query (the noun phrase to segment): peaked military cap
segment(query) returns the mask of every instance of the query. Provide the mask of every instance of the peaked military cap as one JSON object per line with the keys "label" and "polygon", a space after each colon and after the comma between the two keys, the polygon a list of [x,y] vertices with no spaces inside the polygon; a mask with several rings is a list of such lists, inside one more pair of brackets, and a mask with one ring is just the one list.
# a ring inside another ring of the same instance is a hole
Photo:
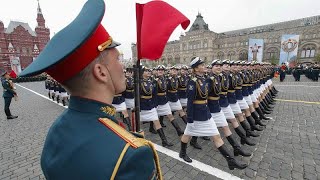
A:
{"label": "peaked military cap", "polygon": [[213,60],[211,64],[212,66],[217,65],[222,65],[222,64],[221,60],[217,59],[216,59],[214,60]]}
{"label": "peaked military cap", "polygon": [[192,58],[192,59],[190,63],[190,67],[192,68],[195,68],[201,64],[205,63],[204,62],[200,57],[196,57]]}
{"label": "peaked military cap", "polygon": [[189,67],[186,65],[182,65],[181,69],[188,70]]}
{"label": "peaked military cap", "polygon": [[76,18],[67,26],[59,32],[51,39],[43,50],[33,63],[30,64],[25,70],[21,72],[20,76],[31,76],[46,72],[59,82],[62,83],[73,77],[80,72],[97,57],[98,57],[100,53],[106,49],[113,48],[121,44],[115,41],[114,41],[107,31],[101,24],[102,19],[105,11],[105,4],[103,0],[88,0]]}
{"label": "peaked military cap", "polygon": [[226,59],[222,61],[223,66],[225,64],[230,64],[230,60],[228,59]]}
{"label": "peaked military cap", "polygon": [[158,65],[156,69],[159,70],[166,70],[166,67],[163,65]]}
{"label": "peaked military cap", "polygon": [[174,69],[178,70],[179,68],[178,67],[174,65],[175,66],[171,66],[170,69]]}

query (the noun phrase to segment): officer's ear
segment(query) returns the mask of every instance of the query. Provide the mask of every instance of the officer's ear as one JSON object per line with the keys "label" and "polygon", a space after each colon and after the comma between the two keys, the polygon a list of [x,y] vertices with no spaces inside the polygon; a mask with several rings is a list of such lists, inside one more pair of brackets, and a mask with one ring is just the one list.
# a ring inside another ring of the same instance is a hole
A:
{"label": "officer's ear", "polygon": [[94,78],[99,81],[104,83],[108,81],[110,76],[108,70],[107,66],[103,64],[99,63],[98,63],[94,65],[92,70]]}

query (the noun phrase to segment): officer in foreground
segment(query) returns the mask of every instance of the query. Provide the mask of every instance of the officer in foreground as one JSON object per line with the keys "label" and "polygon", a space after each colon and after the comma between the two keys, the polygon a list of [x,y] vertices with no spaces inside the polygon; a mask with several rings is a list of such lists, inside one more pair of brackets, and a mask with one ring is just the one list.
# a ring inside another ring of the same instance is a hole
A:
{"label": "officer in foreground", "polygon": [[46,138],[41,158],[41,167],[47,179],[69,180],[74,179],[93,179],[97,180],[108,179],[162,179],[158,156],[151,142],[141,138],[137,138],[120,126],[115,118],[115,108],[110,105],[115,94],[123,92],[126,88],[123,70],[118,58],[120,54],[115,47],[121,44],[114,41],[102,25],[100,24],[105,11],[105,5],[103,0],[89,0],[74,21],[55,35],[35,61],[22,72],[20,76],[32,76],[45,72],[64,86],[71,95],[69,107],[56,120],[51,127]]}

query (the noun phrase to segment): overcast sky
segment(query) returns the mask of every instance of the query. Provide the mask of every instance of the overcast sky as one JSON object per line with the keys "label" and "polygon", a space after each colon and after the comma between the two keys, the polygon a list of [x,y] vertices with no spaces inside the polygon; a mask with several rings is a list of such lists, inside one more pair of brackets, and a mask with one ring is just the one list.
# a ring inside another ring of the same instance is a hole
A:
{"label": "overcast sky", "polygon": [[[199,12],[203,15],[204,19],[209,25],[209,29],[218,33],[227,31],[285,21],[307,17],[311,16],[320,15],[320,0],[226,0],[167,0],[168,3],[175,7],[188,17],[191,21],[189,28]],[[106,4],[106,11],[102,23],[114,39],[122,43],[119,48],[124,54],[125,58],[131,58],[131,43],[136,41],[135,2],[145,3],[149,1],[141,0],[105,0]],[[51,29],[51,37],[68,24],[77,16],[86,0],[40,0],[40,5],[45,18],[47,27]],[[11,20],[19,20],[24,22],[28,22],[32,29],[36,27],[37,0],[0,0],[0,20],[4,22],[6,28]],[[182,27],[178,27],[170,38],[170,40],[179,39],[179,36],[183,31]]]}

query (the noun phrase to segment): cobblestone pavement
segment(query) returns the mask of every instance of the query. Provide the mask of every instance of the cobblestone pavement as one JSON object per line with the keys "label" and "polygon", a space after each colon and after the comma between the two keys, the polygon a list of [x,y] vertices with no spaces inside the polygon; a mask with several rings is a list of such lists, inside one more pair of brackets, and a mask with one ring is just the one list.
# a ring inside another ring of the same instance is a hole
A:
{"label": "cobblestone pavement", "polygon": [[[316,102],[320,102],[320,82],[313,82],[302,76],[301,82],[294,82],[292,76],[287,76],[284,82],[279,83],[277,79],[274,80],[276,87],[279,91],[278,100],[273,112],[270,116],[274,119],[269,121],[266,129],[254,140],[258,143],[255,147],[243,146],[247,150],[253,152],[252,157],[235,157],[244,161],[250,165],[244,170],[228,170],[226,162],[211,142],[200,139],[198,140],[204,149],[198,150],[188,146],[188,153],[190,157],[203,163],[214,167],[244,179],[320,179],[320,145],[319,141],[320,133],[320,104],[304,102],[305,101]],[[65,109],[53,103],[24,89],[17,86],[20,97],[19,102],[13,102],[11,106],[13,114],[19,115],[18,119],[7,121],[3,111],[0,112],[0,179],[44,179],[39,164],[44,138],[53,120]],[[183,162],[177,160],[163,153],[159,153],[164,179],[218,179],[209,174]],[[175,144],[170,150],[178,152],[180,147],[179,140],[173,128],[167,120],[165,120],[166,127],[165,132],[169,140]],[[21,85],[46,96],[43,82],[37,82],[35,83],[22,83]],[[148,124],[142,126],[146,133],[146,138],[151,140],[155,143],[160,145],[162,140],[157,136],[148,132]],[[184,128],[185,126],[182,120],[178,122]],[[224,140],[229,148],[231,147],[224,138]],[[293,102],[283,101],[285,100],[293,100]],[[3,108],[3,99],[0,105]]]}

